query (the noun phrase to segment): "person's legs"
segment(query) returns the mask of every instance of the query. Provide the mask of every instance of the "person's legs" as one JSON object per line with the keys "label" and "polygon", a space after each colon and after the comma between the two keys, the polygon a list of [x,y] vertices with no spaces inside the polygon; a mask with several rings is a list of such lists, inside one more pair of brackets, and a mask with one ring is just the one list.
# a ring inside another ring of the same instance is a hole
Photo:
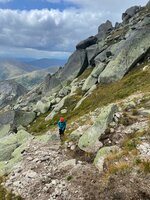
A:
{"label": "person's legs", "polygon": [[62,134],[64,135],[65,130],[66,129],[62,130]]}
{"label": "person's legs", "polygon": [[63,141],[64,135],[64,130],[60,129],[59,130],[60,140]]}
{"label": "person's legs", "polygon": [[59,134],[62,135],[62,129],[59,129]]}

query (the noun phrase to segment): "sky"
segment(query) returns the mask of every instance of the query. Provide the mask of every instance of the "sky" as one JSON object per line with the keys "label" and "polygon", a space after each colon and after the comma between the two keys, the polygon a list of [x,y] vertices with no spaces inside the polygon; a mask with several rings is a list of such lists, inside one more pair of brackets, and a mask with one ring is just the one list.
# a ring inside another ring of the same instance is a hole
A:
{"label": "sky", "polygon": [[97,33],[98,26],[102,23],[104,23],[107,19],[113,22],[113,26],[117,22],[121,22],[121,16],[124,11],[128,8],[135,5],[145,6],[148,0],[76,0],[0,0],[0,57],[21,57],[44,58],[60,58],[58,59],[66,58],[74,51],[77,43],[86,38]]}

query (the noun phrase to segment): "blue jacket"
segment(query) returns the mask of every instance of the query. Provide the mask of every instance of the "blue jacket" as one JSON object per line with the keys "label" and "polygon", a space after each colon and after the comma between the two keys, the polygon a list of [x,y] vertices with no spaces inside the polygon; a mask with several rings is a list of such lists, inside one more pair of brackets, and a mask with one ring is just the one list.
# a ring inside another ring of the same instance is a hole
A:
{"label": "blue jacket", "polygon": [[65,122],[60,122],[59,120],[58,125],[59,129],[64,130],[65,130],[66,126],[66,122],[64,121]]}

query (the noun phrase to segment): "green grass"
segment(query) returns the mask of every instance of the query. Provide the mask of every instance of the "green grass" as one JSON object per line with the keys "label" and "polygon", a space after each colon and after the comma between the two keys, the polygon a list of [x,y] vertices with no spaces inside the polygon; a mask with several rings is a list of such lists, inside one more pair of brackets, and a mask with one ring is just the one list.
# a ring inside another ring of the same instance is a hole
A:
{"label": "green grass", "polygon": [[149,173],[150,173],[150,161],[142,161],[141,166],[141,167],[146,174]]}
{"label": "green grass", "polygon": [[70,175],[66,178],[68,180],[66,181],[71,181],[73,178],[74,177]]}
{"label": "green grass", "polygon": [[146,174],[150,173],[150,161],[148,160],[142,160],[141,158],[137,157],[135,160],[135,165],[139,166],[140,171],[145,173]]}
{"label": "green grass", "polygon": [[130,172],[132,168],[131,167],[128,163],[124,161],[121,161],[116,164],[111,164],[107,170],[108,170],[106,174],[108,173],[110,175],[118,173],[125,174]]}
{"label": "green grass", "polygon": [[93,67],[91,67],[87,68],[79,77],[78,75],[78,81],[80,81],[87,78],[91,73],[93,69]]}
{"label": "green grass", "polygon": [[17,196],[16,196],[10,192],[6,190],[6,189],[1,186],[1,184],[4,180],[6,178],[0,177],[0,200],[22,200],[22,198]]}
{"label": "green grass", "polygon": [[97,90],[94,91],[90,97],[88,97],[80,107],[74,111],[72,113],[73,116],[78,115],[76,116],[81,116],[81,115],[97,108],[108,104],[124,98],[138,91],[146,92],[150,91],[150,80],[149,78],[150,74],[150,70],[145,72],[142,71],[142,69],[135,69],[127,75],[121,80],[111,84],[107,85],[99,85]]}
{"label": "green grass", "polygon": [[144,130],[142,131],[138,131],[131,134],[127,136],[126,137],[123,141],[122,144],[122,148],[127,151],[129,152],[133,150],[136,150],[137,144],[138,146],[141,142],[141,139],[140,138],[146,134],[146,131]]}

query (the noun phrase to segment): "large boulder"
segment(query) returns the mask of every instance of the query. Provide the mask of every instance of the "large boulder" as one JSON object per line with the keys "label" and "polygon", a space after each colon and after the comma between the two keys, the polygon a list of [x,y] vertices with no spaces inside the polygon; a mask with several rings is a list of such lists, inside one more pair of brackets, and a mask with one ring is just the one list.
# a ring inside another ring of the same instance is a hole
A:
{"label": "large boulder", "polygon": [[85,81],[83,85],[82,90],[85,91],[89,90],[94,84],[96,84],[97,81],[98,83],[98,78],[100,73],[104,70],[105,66],[105,64],[103,63],[99,63],[99,65],[98,65],[94,68],[92,72],[89,76]]}
{"label": "large boulder", "polygon": [[33,136],[24,130],[20,130],[15,134],[11,134],[0,139],[0,175],[2,175],[6,173],[9,173],[12,168],[22,159],[22,152],[26,149],[28,141],[29,142],[32,138],[33,140]]}
{"label": "large boulder", "polygon": [[122,14],[122,20],[125,22],[127,22],[129,18],[133,17],[139,10],[141,8],[138,6],[134,6],[129,8],[125,11],[126,12]]}
{"label": "large boulder", "polygon": [[11,159],[11,155],[13,151],[17,148],[17,143],[15,144],[6,145],[4,144],[5,145],[1,144],[0,147],[0,161],[7,161]]}
{"label": "large boulder", "polygon": [[105,43],[105,39],[101,39],[101,40],[97,42],[97,44],[90,46],[86,48],[88,63],[89,65],[94,66],[95,66],[95,62],[94,60],[97,55],[104,51],[107,47],[107,45]]}
{"label": "large boulder", "polygon": [[63,71],[59,74],[59,78],[63,81],[69,78],[72,79],[79,75],[87,68],[88,64],[86,51],[84,50],[77,50],[69,57],[68,62],[67,62],[62,70]]}
{"label": "large boulder", "polygon": [[87,48],[86,47],[87,55],[88,63],[90,66],[91,63],[92,58],[93,60],[93,56],[94,58],[97,53],[98,49],[97,44],[93,44],[95,45],[92,45]]}
{"label": "large boulder", "polygon": [[33,138],[32,137],[29,133],[23,130],[21,130],[16,133],[18,134],[12,134],[7,136],[0,139],[0,161],[5,161],[10,160],[12,155],[13,151],[29,139]]}
{"label": "large boulder", "polygon": [[113,30],[113,28],[112,24],[108,19],[105,23],[101,24],[98,28],[98,34],[96,36],[98,39],[106,36],[106,34],[107,34]]}
{"label": "large boulder", "polygon": [[139,60],[140,60],[143,58],[150,48],[150,24],[145,27],[144,22],[141,22],[142,26],[141,27],[139,23],[139,30],[132,31],[128,36],[126,40],[122,43],[118,44],[118,54],[117,52],[111,61],[110,61],[104,70],[100,75],[99,78],[99,82],[102,83],[108,83],[119,80],[137,64]]}
{"label": "large boulder", "polygon": [[36,116],[35,112],[27,112],[19,110],[17,111],[15,111],[15,115],[13,123],[17,128],[19,125],[25,126],[24,127],[28,126],[32,121],[33,123],[33,119],[34,120]]}
{"label": "large boulder", "polygon": [[94,59],[95,63],[96,64],[100,62],[106,62],[107,63],[109,58],[111,58],[109,57],[113,55],[111,51],[108,49],[105,50],[97,55]]}
{"label": "large boulder", "polygon": [[54,108],[50,113],[45,119],[47,121],[53,119],[53,118],[55,115],[57,113],[63,108],[65,101],[68,97],[68,95],[63,98],[62,99],[58,104],[56,104]]}
{"label": "large boulder", "polygon": [[104,171],[103,170],[104,162],[106,157],[111,153],[119,150],[119,147],[115,146],[112,146],[108,147],[104,147],[100,149],[97,153],[96,158],[95,156],[94,163],[96,167],[97,167],[100,172]]}
{"label": "large boulder", "polygon": [[36,105],[36,111],[39,112],[43,114],[47,112],[49,110],[51,103],[47,101],[38,101]]}
{"label": "large boulder", "polygon": [[94,44],[96,44],[97,40],[98,39],[94,36],[92,36],[82,41],[78,44],[77,43],[76,49],[79,49],[77,50],[81,49],[85,49],[90,46]]}
{"label": "large boulder", "polygon": [[112,122],[114,113],[118,111],[118,109],[117,105],[113,104],[110,104],[102,109],[100,114],[97,119],[95,123],[88,129],[87,130],[82,136],[79,140],[79,141],[78,145],[80,149],[86,152],[93,153],[97,152],[102,145],[102,144],[99,140],[99,139],[105,132],[109,124],[110,123]]}
{"label": "large boulder", "polygon": [[66,96],[70,93],[71,89],[69,86],[65,86],[67,87],[63,87],[59,92],[58,94],[61,98],[62,97]]}
{"label": "large boulder", "polygon": [[[36,115],[34,112],[28,112],[20,110],[15,110],[17,111],[8,111],[1,113],[0,114],[0,129],[3,129],[5,125],[9,125],[8,126],[12,125],[13,127],[17,127],[21,125],[23,126],[27,126],[28,125],[35,119]],[[7,129],[6,126],[5,128]]]}

